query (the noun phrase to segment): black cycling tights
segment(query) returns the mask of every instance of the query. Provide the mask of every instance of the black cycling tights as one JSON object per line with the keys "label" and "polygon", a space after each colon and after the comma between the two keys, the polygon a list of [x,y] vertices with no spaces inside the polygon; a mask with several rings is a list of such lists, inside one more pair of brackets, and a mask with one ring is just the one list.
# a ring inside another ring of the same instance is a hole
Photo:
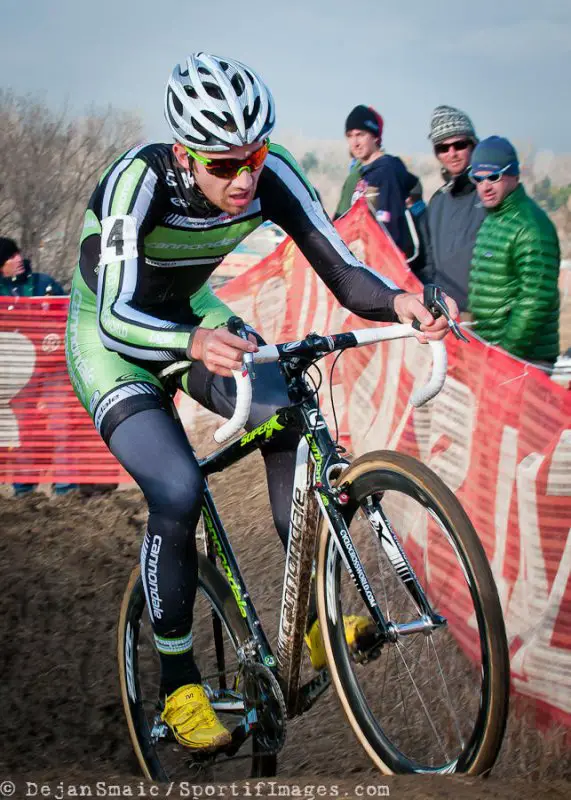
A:
{"label": "black cycling tights", "polygon": [[[168,692],[180,685],[180,668],[186,669],[188,683],[199,682],[200,678],[193,664],[189,650],[189,635],[197,583],[197,564],[195,531],[200,515],[203,493],[203,480],[195,457],[181,424],[165,410],[158,408],[139,411],[121,422],[111,436],[109,446],[112,453],[140,486],[148,503],[149,510],[148,529],[141,552],[142,576],[155,637],[159,637],[164,690]],[[285,548],[287,542],[297,443],[297,437],[284,434],[274,444],[270,441],[262,450],[266,468],[271,506],[275,525]],[[202,405],[228,418],[234,410],[235,381],[210,374],[200,361],[193,365],[183,388]],[[275,363],[256,366],[251,414],[246,427],[250,430],[272,415],[276,408],[287,405],[288,399],[284,379]]]}

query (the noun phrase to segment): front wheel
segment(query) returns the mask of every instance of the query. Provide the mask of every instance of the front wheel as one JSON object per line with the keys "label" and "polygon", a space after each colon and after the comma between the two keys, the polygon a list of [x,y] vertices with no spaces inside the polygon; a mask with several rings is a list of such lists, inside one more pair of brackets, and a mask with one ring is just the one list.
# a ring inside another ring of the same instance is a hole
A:
{"label": "front wheel", "polygon": [[[160,681],[160,664],[154,641],[139,568],[132,571],[123,599],[118,628],[118,651],[121,692],[132,745],[145,778],[158,781],[170,781],[185,778],[198,782],[229,781],[246,777],[275,776],[277,760],[275,754],[263,751],[263,729],[245,736],[243,743],[232,752],[227,751],[211,756],[180,746],[160,719],[159,685]],[[244,702],[247,679],[244,675],[237,654],[237,648],[250,637],[247,626],[240,614],[230,587],[206,557],[199,553],[198,588],[193,617],[193,643],[195,659],[214,707],[222,723],[233,733],[233,742],[245,720]]]}
{"label": "front wheel", "polygon": [[[368,610],[346,568],[332,533],[324,522],[320,532],[316,576],[319,617],[332,678],[344,711],[357,737],[377,767],[384,773],[451,773],[486,774],[492,768],[500,748],[506,724],[509,693],[509,657],[503,617],[493,577],[483,548],[469,519],[456,497],[433,472],[410,456],[380,450],[358,458],[338,480],[349,497],[344,516],[371,589],[390,630],[389,637],[378,632],[364,652],[350,653],[340,621],[344,614],[368,615]],[[438,623],[429,623],[419,598],[426,597]]]}

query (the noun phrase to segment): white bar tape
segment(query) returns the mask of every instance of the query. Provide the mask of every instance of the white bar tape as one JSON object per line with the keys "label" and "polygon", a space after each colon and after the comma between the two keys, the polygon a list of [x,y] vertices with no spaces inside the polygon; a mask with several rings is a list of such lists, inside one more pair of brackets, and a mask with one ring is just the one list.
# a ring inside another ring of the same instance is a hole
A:
{"label": "white bar tape", "polygon": [[359,346],[390,340],[414,336],[416,332],[410,324],[396,324],[390,326],[379,328],[371,328],[355,330],[351,332],[355,337]]}
{"label": "white bar tape", "polygon": [[253,353],[254,363],[267,363],[277,361],[279,357],[279,353],[278,348],[274,345],[263,345],[259,347],[258,352]]}
{"label": "white bar tape", "polygon": [[224,443],[242,429],[247,421],[250,411],[252,395],[252,388],[249,374],[245,368],[241,371],[231,371],[236,382],[236,404],[233,416],[214,432],[214,437],[215,441],[220,444]]}
{"label": "white bar tape", "polygon": [[[432,399],[442,388],[445,382],[447,367],[447,352],[443,341],[428,341],[431,348],[433,364],[431,377],[426,385],[413,391],[410,400],[411,405],[418,407]],[[355,335],[359,346],[384,341],[415,336],[416,330],[410,325],[396,324],[388,327],[356,330],[351,332]]]}
{"label": "white bar tape", "polygon": [[414,390],[409,401],[412,406],[419,407],[433,398],[443,387],[446,378],[447,366],[447,352],[446,347],[443,341],[428,341],[432,352],[432,373],[428,383],[424,386]]}

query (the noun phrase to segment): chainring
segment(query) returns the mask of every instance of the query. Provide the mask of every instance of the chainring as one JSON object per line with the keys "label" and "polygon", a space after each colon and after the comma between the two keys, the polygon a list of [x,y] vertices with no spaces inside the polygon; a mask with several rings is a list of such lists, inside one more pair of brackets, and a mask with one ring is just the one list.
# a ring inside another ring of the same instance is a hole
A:
{"label": "chainring", "polygon": [[265,754],[273,755],[280,752],[285,742],[286,736],[286,720],[287,714],[285,702],[282,691],[276,678],[270,669],[261,663],[250,663],[245,667],[244,680],[244,699],[248,710],[255,709],[257,717],[257,721],[255,725],[255,734],[259,750]]}

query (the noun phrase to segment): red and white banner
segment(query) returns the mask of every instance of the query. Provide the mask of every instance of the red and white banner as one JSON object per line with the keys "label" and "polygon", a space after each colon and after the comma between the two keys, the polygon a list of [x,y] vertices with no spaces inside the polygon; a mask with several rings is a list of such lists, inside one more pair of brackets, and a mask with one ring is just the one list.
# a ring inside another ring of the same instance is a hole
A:
{"label": "red and white banner", "polygon": [[[444,390],[424,408],[414,410],[407,404],[412,387],[423,382],[430,367],[428,350],[410,339],[346,352],[334,372],[334,397],[343,443],[354,453],[388,447],[412,454],[430,466],[457,493],[481,537],[498,584],[510,640],[513,686],[517,692],[534,700],[546,718],[571,725],[571,393],[542,374],[472,336],[469,346],[448,337],[449,373]],[[123,482],[129,480],[100,441],[88,417],[74,397],[65,372],[63,338],[67,299],[0,299],[0,481]],[[340,307],[289,239],[270,256],[219,290],[220,296],[271,343],[301,338],[310,330],[333,333],[371,325]],[[409,291],[421,289],[399,252],[360,202],[337,224],[344,239],[359,257]],[[184,402],[180,410],[189,433],[203,416],[193,404]],[[321,398],[327,415],[330,400],[326,391]]]}
{"label": "red and white banner", "polygon": [[14,298],[0,297],[0,483],[90,482],[113,483],[131,481],[105,446],[93,427],[91,420],[75,396],[68,378],[64,354],[65,328],[69,304],[68,297]]}
{"label": "red and white banner", "polygon": [[[502,602],[510,642],[513,688],[533,701],[545,718],[571,726],[571,393],[537,370],[472,336],[469,346],[448,336],[449,371],[444,389],[428,406],[414,410],[407,402],[413,387],[424,383],[430,366],[428,349],[411,340],[390,342],[344,353],[334,371],[334,399],[344,444],[356,455],[372,449],[391,448],[416,456],[436,472],[459,497],[480,536],[493,569]],[[289,239],[272,256],[224,287],[219,293],[234,310],[255,326],[269,342],[301,338],[309,331],[334,333],[370,325],[339,306]],[[400,252],[380,229],[362,202],[337,224],[342,236],[357,256],[409,291],[421,291],[421,285],[407,267]],[[329,400],[325,391],[321,399],[327,413]]]}

